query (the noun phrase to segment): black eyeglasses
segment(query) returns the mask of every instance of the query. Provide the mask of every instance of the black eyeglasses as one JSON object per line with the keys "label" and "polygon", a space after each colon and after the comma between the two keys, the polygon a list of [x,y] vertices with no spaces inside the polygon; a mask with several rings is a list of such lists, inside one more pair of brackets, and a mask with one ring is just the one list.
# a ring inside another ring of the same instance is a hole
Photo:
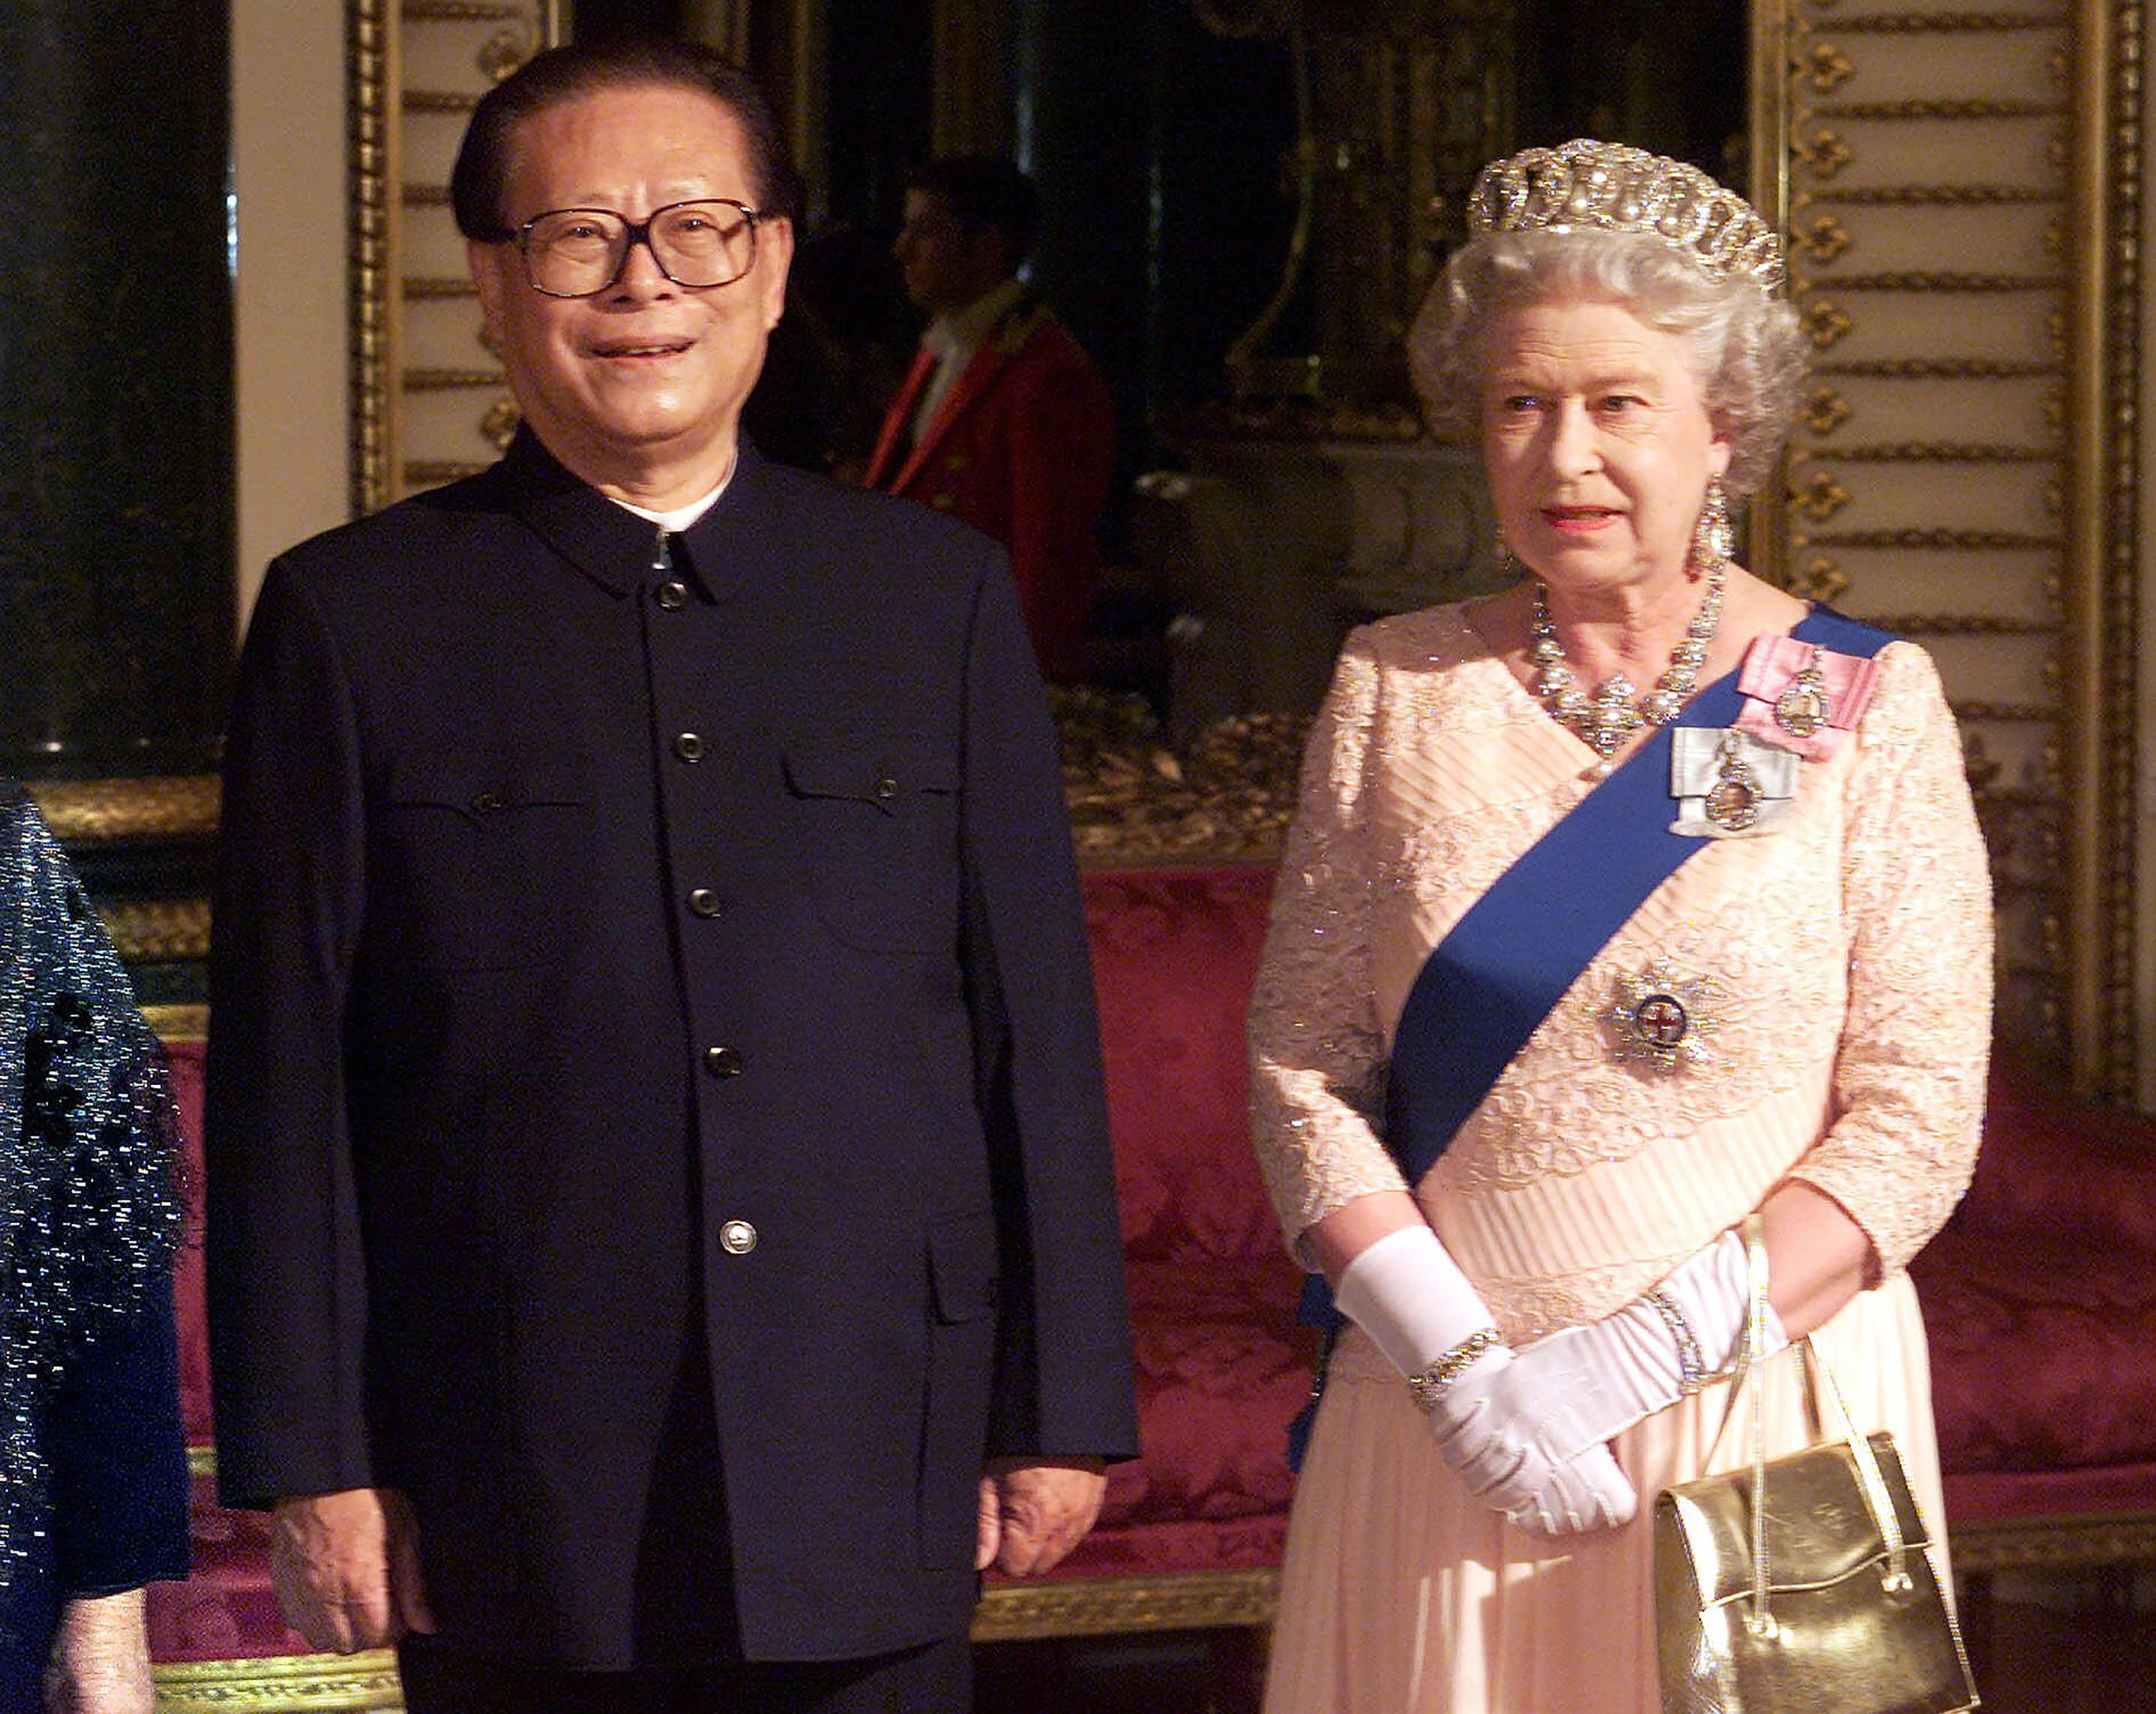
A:
{"label": "black eyeglasses", "polygon": [[587,297],[605,291],[618,280],[635,244],[644,244],[664,276],[677,285],[694,289],[724,286],[745,277],[755,262],[757,227],[766,215],[732,199],[707,198],[681,202],[657,208],[643,222],[634,222],[616,211],[601,208],[566,208],[536,214],[501,240],[516,242],[530,285],[543,295],[563,298]]}

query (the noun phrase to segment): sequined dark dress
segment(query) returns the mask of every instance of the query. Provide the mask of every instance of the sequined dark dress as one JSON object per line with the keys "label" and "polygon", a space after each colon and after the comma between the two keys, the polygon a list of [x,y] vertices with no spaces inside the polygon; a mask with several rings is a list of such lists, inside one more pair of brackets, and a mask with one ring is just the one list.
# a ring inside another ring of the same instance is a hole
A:
{"label": "sequined dark dress", "polygon": [[126,977],[69,867],[19,787],[0,781],[0,1714],[26,1714],[40,1707],[40,1676],[63,1602],[70,1596],[112,1593],[187,1573],[187,1470],[178,1411],[171,1264],[180,1228],[172,1111],[157,1044],[139,1015]]}

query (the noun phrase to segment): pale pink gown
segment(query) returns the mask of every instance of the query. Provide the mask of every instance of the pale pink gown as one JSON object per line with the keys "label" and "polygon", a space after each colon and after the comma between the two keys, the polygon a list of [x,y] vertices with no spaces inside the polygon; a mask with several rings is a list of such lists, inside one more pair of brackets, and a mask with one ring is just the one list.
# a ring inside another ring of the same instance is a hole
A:
{"label": "pale pink gown", "polygon": [[[1988,874],[1952,719],[1928,656],[1902,642],[1883,649],[1871,706],[1830,760],[1803,765],[1790,820],[1768,837],[1708,841],[1601,949],[1414,1191],[1430,1219],[1516,1345],[1620,1307],[1794,1178],[1831,1195],[1870,1234],[1884,1275],[1817,1335],[1861,1427],[1892,1429],[1928,1517],[1942,1516],[1924,1335],[1906,1266],[1966,1188],[1978,1144],[1989,1029],[1991,955]],[[1404,1186],[1371,1127],[1394,1027],[1427,952],[1506,867],[1588,793],[1586,747],[1548,716],[1451,607],[1382,622],[1352,636],[1311,742],[1250,1019],[1255,1147],[1286,1231],[1294,1234],[1355,1196]],[[1556,1541],[1507,1526],[1443,1465],[1400,1378],[1358,1331],[1342,1335],[1294,1506],[1265,1706],[1269,1714],[1644,1714],[1658,1710],[1648,1516],[1661,1488],[1702,1473],[1727,1389],[1713,1387],[1620,1434],[1616,1455],[1642,1496],[1640,1516],[1623,1530]],[[1659,957],[1679,979],[1711,978],[1720,995],[1707,1060],[1673,1070],[1619,1059],[1608,1011],[1620,980]],[[1792,1450],[1810,1439],[1791,1363],[1771,1366],[1769,1451]],[[1732,1428],[1711,1467],[1742,1463],[1744,1438]]]}

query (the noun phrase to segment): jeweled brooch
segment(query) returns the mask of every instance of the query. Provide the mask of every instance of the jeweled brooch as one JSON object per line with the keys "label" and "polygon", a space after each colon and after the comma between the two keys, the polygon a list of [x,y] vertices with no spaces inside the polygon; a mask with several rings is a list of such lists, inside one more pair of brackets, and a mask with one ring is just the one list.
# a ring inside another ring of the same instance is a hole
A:
{"label": "jeweled brooch", "polygon": [[1679,726],[1672,734],[1671,791],[1678,811],[1670,831],[1690,837],[1714,839],[1753,838],[1773,834],[1785,824],[1793,811],[1799,767],[1798,757],[1737,729]]}
{"label": "jeweled brooch", "polygon": [[1828,724],[1833,711],[1833,698],[1826,685],[1823,668],[1824,651],[1815,645],[1809,660],[1773,705],[1773,716],[1777,726],[1794,737],[1810,738]]}
{"label": "jeweled brooch", "polygon": [[1621,973],[1617,978],[1615,996],[1604,1015],[1614,1028],[1617,1058],[1623,1062],[1650,1061],[1666,1072],[1705,1061],[1712,1056],[1708,1039],[1719,1029],[1718,988],[1712,978],[1680,978],[1659,957],[1641,972]]}
{"label": "jeweled brooch", "polygon": [[1839,653],[1784,635],[1759,638],[1750,646],[1740,672],[1738,687],[1744,700],[1736,726],[1740,731],[1810,761],[1829,760],[1861,721],[1876,685],[1877,661]]}

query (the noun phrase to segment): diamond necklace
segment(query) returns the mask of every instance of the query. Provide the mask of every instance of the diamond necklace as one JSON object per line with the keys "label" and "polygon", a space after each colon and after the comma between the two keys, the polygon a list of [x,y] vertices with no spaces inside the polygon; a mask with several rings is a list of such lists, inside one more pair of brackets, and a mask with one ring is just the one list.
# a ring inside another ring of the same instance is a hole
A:
{"label": "diamond necklace", "polygon": [[1697,686],[1697,676],[1718,627],[1727,578],[1726,561],[1708,572],[1705,595],[1654,690],[1640,700],[1625,674],[1614,674],[1592,697],[1578,685],[1548,612],[1547,584],[1538,577],[1534,582],[1530,657],[1536,670],[1532,689],[1553,717],[1573,729],[1602,759],[1589,773],[1598,778],[1610,772],[1614,754],[1644,726],[1666,726],[1676,721]]}

